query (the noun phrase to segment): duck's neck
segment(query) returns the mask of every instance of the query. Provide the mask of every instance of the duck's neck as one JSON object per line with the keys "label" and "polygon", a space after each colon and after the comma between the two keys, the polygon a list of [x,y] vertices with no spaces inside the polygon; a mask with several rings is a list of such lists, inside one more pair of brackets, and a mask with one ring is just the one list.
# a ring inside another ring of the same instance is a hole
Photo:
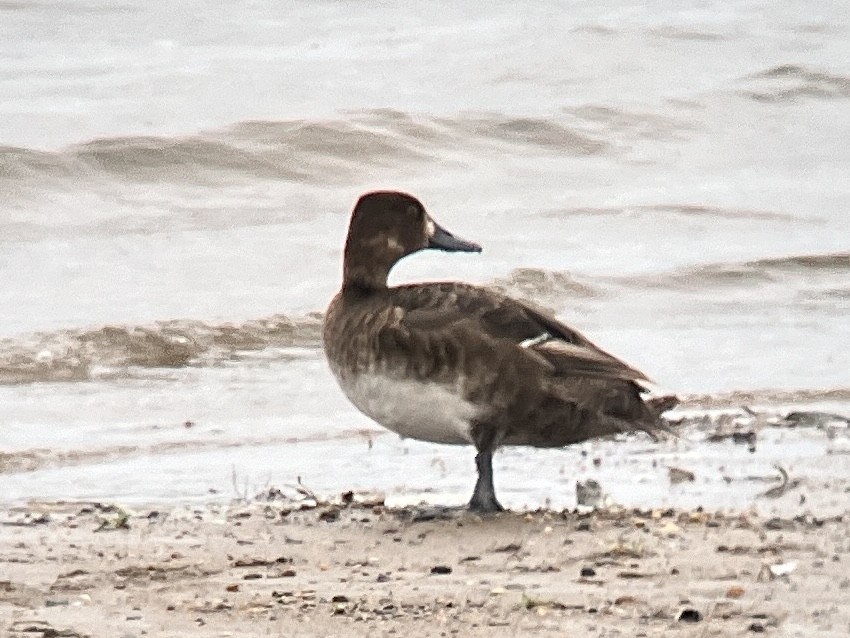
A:
{"label": "duck's neck", "polygon": [[380,257],[370,255],[371,259],[367,260],[358,258],[356,254],[350,254],[346,251],[343,270],[343,291],[362,291],[369,292],[386,290],[389,272],[393,265],[395,260],[391,263],[383,263]]}

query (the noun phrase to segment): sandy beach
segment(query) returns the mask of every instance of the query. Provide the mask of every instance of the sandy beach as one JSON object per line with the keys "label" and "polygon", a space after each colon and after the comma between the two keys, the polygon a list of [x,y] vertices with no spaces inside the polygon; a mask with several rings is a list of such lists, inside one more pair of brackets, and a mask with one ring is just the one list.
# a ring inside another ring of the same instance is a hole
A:
{"label": "sandy beach", "polygon": [[[616,2],[539,0],[488,3],[486,11],[466,3],[222,2],[0,1],[0,602],[0,638],[423,636],[850,636],[850,91],[850,20],[846,2]],[[679,437],[624,436],[557,449],[505,448],[494,458],[496,491],[509,512],[484,519],[452,508],[468,501],[476,478],[473,449],[398,438],[357,411],[338,387],[323,355],[321,328],[327,304],[341,286],[343,248],[352,207],[362,193],[376,189],[404,190],[419,199],[443,226],[484,247],[482,254],[419,253],[392,269],[390,284],[463,280],[542,307],[683,400],[669,418]]]}
{"label": "sandy beach", "polygon": [[723,515],[699,511],[621,509],[515,512],[484,518],[456,510],[415,507],[388,509],[377,498],[346,494],[331,502],[279,500],[273,492],[266,499],[232,505],[126,510],[102,503],[44,503],[9,509],[0,526],[0,632],[15,638],[157,636],[565,636],[726,636],[765,633],[778,636],[847,635],[850,630],[850,519],[847,514],[828,516],[766,517],[750,512]]}

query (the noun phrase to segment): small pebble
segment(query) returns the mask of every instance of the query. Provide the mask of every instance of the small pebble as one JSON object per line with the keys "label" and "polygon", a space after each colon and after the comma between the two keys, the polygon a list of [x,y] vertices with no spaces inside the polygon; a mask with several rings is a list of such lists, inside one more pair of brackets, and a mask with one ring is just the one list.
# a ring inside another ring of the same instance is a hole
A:
{"label": "small pebble", "polygon": [[702,614],[697,610],[690,608],[686,608],[681,610],[677,617],[677,621],[685,623],[696,623],[702,621]]}
{"label": "small pebble", "polygon": [[726,593],[726,597],[732,599],[739,599],[744,595],[745,591],[743,587],[735,585],[728,589]]}

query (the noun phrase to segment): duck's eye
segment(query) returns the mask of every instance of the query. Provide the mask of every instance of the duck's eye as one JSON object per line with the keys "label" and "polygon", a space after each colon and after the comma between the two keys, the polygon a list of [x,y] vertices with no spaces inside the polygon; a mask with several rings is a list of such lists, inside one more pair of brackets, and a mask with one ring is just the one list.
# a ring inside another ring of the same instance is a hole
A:
{"label": "duck's eye", "polygon": [[411,204],[407,209],[407,214],[414,218],[421,218],[422,212],[421,208]]}

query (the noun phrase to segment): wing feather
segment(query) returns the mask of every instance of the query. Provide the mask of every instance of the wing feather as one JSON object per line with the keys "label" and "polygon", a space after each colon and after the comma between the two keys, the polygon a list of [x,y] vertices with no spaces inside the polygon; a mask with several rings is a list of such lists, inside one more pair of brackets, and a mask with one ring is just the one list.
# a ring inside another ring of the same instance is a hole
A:
{"label": "wing feather", "polygon": [[410,329],[439,332],[462,331],[472,340],[484,338],[504,345],[511,342],[525,356],[531,355],[543,363],[556,376],[585,376],[635,382],[650,381],[642,372],[599,348],[581,333],[544,312],[529,305],[491,290],[459,283],[435,283],[429,285],[401,286],[393,289],[393,300],[404,312],[402,323]]}

